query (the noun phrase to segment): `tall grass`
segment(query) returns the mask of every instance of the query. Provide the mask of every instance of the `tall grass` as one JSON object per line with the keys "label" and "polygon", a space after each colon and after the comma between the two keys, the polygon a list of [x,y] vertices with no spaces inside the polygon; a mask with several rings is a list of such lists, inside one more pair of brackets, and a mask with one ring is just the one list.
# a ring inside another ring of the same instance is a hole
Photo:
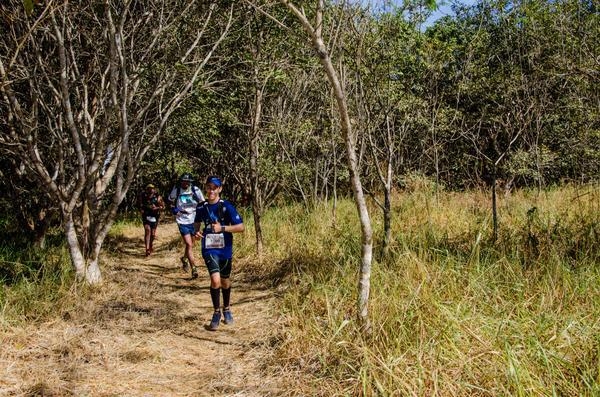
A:
{"label": "tall grass", "polygon": [[61,309],[72,304],[76,298],[72,290],[78,286],[73,283],[74,276],[68,253],[63,246],[55,246],[44,249],[38,249],[30,246],[24,249],[6,245],[0,246],[0,326],[10,326],[21,322],[40,320],[60,314]]}
{"label": "tall grass", "polygon": [[[286,334],[280,346],[279,357],[286,366],[311,374],[315,388],[298,393],[322,395],[441,396],[553,396],[600,396],[600,210],[600,193],[597,186],[556,188],[542,193],[522,191],[500,200],[500,232],[498,241],[491,241],[490,197],[486,192],[438,193],[423,189],[397,194],[393,201],[393,243],[388,258],[378,256],[373,265],[369,311],[373,329],[368,336],[360,333],[355,321],[360,247],[360,232],[354,205],[348,200],[338,204],[337,223],[333,224],[330,206],[324,205],[307,214],[298,206],[270,210],[263,219],[266,252],[262,263],[272,263],[273,280],[285,286],[283,311],[287,321]],[[373,207],[371,213],[376,236],[381,236],[381,214]],[[376,237],[376,250],[381,239]]]}
{"label": "tall grass", "polygon": [[[498,239],[493,242],[489,193],[483,192],[440,192],[424,184],[393,196],[392,243],[387,257],[381,257],[382,215],[374,205],[371,209],[376,254],[372,269],[369,313],[373,331],[367,335],[359,332],[356,309],[360,244],[360,229],[353,201],[340,200],[333,218],[331,203],[321,204],[308,213],[300,204],[270,209],[261,220],[266,248],[261,258],[255,257],[251,214],[243,214],[248,232],[235,237],[236,269],[259,277],[282,292],[283,335],[277,346],[279,367],[309,375],[294,386],[298,395],[355,396],[600,396],[600,190],[598,186],[566,187],[540,192],[521,191],[500,199]],[[55,315],[75,300],[72,269],[66,251],[59,244],[43,251],[5,246],[0,247],[0,326]],[[118,236],[128,221],[114,223],[110,236]]]}
{"label": "tall grass", "polygon": [[[10,238],[0,239],[0,326],[8,326],[22,322],[42,320],[68,314],[71,310],[86,299],[91,290],[84,284],[75,282],[74,271],[61,229],[50,229],[47,239],[47,248],[40,249],[32,245],[27,238],[14,231]],[[141,228],[141,222],[137,213],[124,213],[115,222],[104,245],[105,250],[111,250],[111,239],[116,240],[123,234],[123,230],[134,225]],[[10,223],[1,225],[3,231],[16,228]]]}

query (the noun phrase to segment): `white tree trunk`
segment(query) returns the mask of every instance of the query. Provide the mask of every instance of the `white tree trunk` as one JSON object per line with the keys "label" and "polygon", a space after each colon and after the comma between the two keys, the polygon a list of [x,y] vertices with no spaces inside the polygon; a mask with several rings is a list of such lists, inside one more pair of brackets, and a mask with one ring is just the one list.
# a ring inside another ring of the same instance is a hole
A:
{"label": "white tree trunk", "polygon": [[88,261],[86,270],[85,279],[87,283],[92,285],[99,284],[102,280],[99,264],[99,258],[97,257]]}
{"label": "white tree trunk", "polygon": [[72,214],[68,213],[63,216],[64,230],[69,250],[72,263],[76,273],[77,280],[86,282],[91,285],[100,283],[102,278],[98,261],[98,255],[94,255],[92,259],[86,259],[83,253],[81,242],[77,235],[77,231],[73,219]]}
{"label": "white tree trunk", "polygon": [[66,237],[72,263],[75,270],[77,279],[84,280],[86,271],[85,266],[85,261],[80,247],[74,222],[71,214],[67,214],[63,216],[63,218],[65,235]]}
{"label": "white tree trunk", "polygon": [[317,16],[314,26],[309,22],[304,12],[299,10],[291,1],[281,0],[301,22],[305,30],[309,35],[313,45],[317,52],[320,61],[332,86],[337,103],[341,126],[341,130],[346,143],[348,167],[350,174],[350,178],[361,226],[361,261],[358,288],[358,313],[362,328],[367,333],[370,329],[370,323],[368,317],[368,306],[370,290],[370,278],[373,246],[372,237],[372,228],[360,177],[355,136],[353,135],[349,116],[345,93],[340,81],[338,74],[333,65],[327,49],[323,41],[321,30],[323,21],[322,16],[323,0],[318,0]]}

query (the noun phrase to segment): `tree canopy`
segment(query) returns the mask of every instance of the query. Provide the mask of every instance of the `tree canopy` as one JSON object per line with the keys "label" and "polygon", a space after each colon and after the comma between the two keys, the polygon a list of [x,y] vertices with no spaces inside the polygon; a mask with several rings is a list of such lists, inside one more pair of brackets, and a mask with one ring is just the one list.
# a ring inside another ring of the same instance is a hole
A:
{"label": "tree canopy", "polygon": [[[91,3],[53,2],[26,2],[15,0],[1,4],[0,101],[1,198],[6,214],[19,213],[19,229],[30,231],[31,242],[44,230],[44,220],[62,225],[74,254],[94,263],[101,242],[118,211],[132,204],[139,188],[150,181],[167,190],[178,173],[189,170],[199,179],[215,172],[227,179],[225,195],[244,206],[254,201],[253,211],[280,202],[302,200],[308,207],[317,201],[351,193],[351,176],[344,164],[345,148],[334,96],[318,64],[319,55],[281,4],[265,1],[223,2],[139,1]],[[498,181],[514,186],[542,187],[567,181],[597,181],[600,174],[599,14],[593,2],[570,0],[532,2],[488,1],[455,8],[455,16],[444,17],[423,31],[417,7],[372,10],[360,2],[324,2],[325,11],[319,28],[347,97],[349,121],[356,144],[357,170],[367,192],[374,194],[402,188],[404,180],[414,174],[429,176],[438,188],[455,189],[490,186]],[[311,17],[316,10],[314,2],[300,0],[298,9]],[[84,276],[86,264],[78,269]]]}

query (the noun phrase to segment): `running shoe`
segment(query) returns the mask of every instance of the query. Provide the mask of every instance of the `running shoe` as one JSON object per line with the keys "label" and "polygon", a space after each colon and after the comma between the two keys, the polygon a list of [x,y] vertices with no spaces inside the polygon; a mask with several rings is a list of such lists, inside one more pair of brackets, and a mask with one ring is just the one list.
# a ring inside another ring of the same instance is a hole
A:
{"label": "running shoe", "polygon": [[234,320],[230,309],[224,309],[223,311],[224,323],[227,324],[232,324]]}
{"label": "running shoe", "polygon": [[180,261],[182,265],[182,270],[185,272],[189,271],[189,265],[186,257],[184,256],[180,258]]}
{"label": "running shoe", "polygon": [[221,317],[221,312],[219,311],[215,311],[213,314],[210,324],[210,330],[215,331],[218,329],[220,323]]}

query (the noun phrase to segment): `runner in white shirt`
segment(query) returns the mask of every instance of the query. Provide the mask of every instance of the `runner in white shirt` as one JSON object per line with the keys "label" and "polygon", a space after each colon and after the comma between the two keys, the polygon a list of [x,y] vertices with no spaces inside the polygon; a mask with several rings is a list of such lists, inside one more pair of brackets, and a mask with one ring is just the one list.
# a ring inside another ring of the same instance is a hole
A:
{"label": "runner in white shirt", "polygon": [[172,213],[176,216],[176,220],[180,233],[185,244],[185,254],[180,258],[183,270],[187,272],[191,268],[191,275],[192,279],[198,278],[198,273],[193,251],[195,229],[194,228],[194,222],[196,214],[196,208],[204,199],[201,189],[193,185],[193,177],[188,173],[183,173],[179,180],[179,184],[174,187],[168,197],[168,199],[172,205]]}

